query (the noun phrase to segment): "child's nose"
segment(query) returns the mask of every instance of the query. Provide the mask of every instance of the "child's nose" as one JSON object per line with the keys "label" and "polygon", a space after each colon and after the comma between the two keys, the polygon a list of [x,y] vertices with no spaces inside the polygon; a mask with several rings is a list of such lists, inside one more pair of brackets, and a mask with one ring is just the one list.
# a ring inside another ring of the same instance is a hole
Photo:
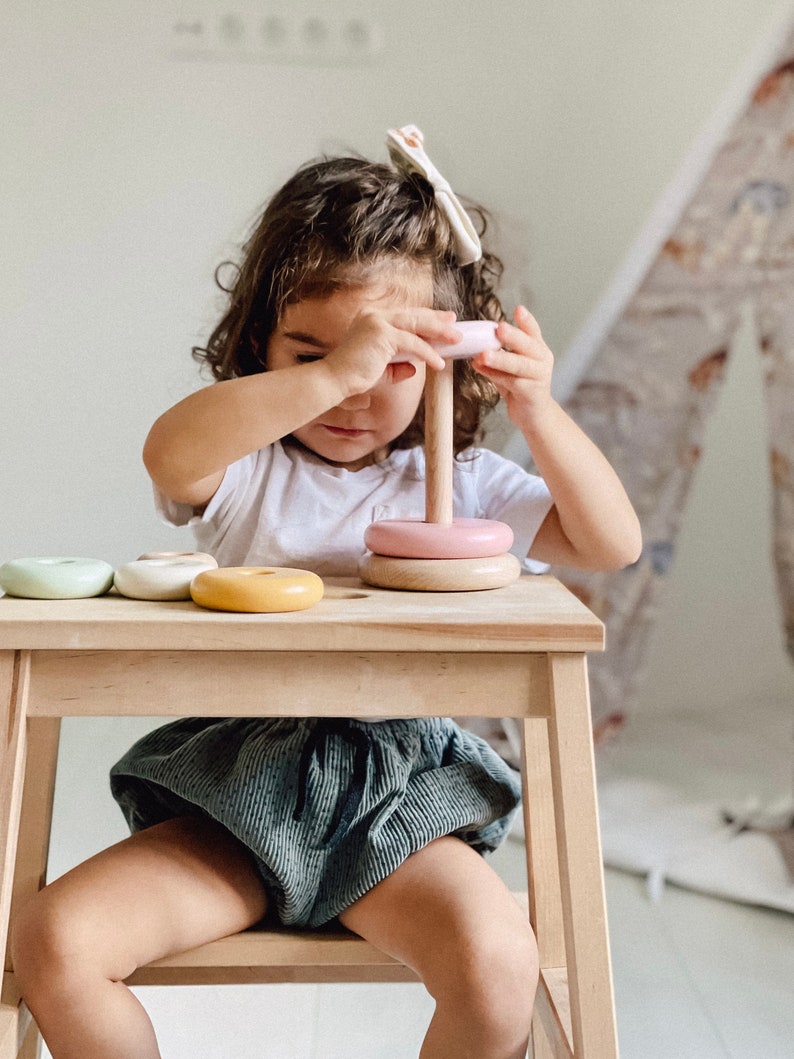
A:
{"label": "child's nose", "polygon": [[371,391],[352,395],[345,399],[338,407],[346,411],[360,411],[368,409],[371,403]]}

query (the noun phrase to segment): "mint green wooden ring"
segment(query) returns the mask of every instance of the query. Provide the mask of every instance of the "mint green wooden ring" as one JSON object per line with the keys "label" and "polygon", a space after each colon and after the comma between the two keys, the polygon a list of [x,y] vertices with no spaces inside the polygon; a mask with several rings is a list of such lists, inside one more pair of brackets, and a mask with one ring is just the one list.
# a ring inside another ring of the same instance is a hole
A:
{"label": "mint green wooden ring", "polygon": [[8,595],[33,599],[68,599],[92,597],[106,593],[113,584],[114,568],[102,560],[87,558],[59,557],[35,557],[11,560],[0,566],[0,586]]}

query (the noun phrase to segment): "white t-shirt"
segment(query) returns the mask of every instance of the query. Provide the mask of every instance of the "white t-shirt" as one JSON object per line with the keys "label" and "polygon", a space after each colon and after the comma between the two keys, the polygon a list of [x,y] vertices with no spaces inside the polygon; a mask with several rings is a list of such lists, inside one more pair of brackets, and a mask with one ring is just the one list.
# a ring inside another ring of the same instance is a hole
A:
{"label": "white t-shirt", "polygon": [[[285,440],[249,455],[229,466],[218,489],[201,516],[189,505],[175,503],[155,490],[156,508],[168,524],[193,527],[198,548],[213,555],[220,566],[267,565],[306,568],[328,577],[357,577],[359,563],[365,552],[364,531],[372,521],[390,518],[424,518],[424,449],[396,449],[382,462],[354,471],[332,465],[295,443]],[[511,551],[523,561],[553,501],[544,482],[501,456],[487,449],[470,449],[453,463],[453,510],[455,517],[499,519],[511,526],[515,537]],[[528,568],[535,571],[544,567],[529,561]]]}

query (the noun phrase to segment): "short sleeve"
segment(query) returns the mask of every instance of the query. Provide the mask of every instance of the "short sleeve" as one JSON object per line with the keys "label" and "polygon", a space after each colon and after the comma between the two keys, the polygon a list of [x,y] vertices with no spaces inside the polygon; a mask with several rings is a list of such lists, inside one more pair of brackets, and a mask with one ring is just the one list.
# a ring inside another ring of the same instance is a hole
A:
{"label": "short sleeve", "polygon": [[514,542],[511,551],[533,572],[542,572],[548,566],[526,558],[536,535],[554,502],[545,481],[538,476],[530,473],[511,461],[489,450],[479,450],[472,465],[476,475],[478,495],[481,499],[482,512],[484,517],[502,521],[511,526],[514,534]]}
{"label": "short sleeve", "polygon": [[199,511],[189,504],[175,502],[164,494],[157,486],[153,486],[155,510],[159,517],[167,524],[176,527],[204,525],[217,520],[232,503],[234,498],[250,479],[252,457],[246,457],[228,466],[221,482],[215,493],[203,510]]}

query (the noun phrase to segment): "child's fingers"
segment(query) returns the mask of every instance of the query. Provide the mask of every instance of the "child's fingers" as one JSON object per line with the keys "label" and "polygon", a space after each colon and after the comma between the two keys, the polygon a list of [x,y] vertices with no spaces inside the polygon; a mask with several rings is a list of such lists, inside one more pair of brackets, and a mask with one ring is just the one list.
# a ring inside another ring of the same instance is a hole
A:
{"label": "child's fingers", "polygon": [[536,357],[515,351],[501,349],[480,353],[472,362],[475,368],[494,380],[497,375],[505,379],[525,379],[529,380],[542,379],[545,375],[542,362]]}
{"label": "child's fingers", "polygon": [[503,349],[528,356],[537,355],[542,355],[546,347],[534,318],[530,316],[528,320],[520,317],[521,326],[504,321],[500,322],[497,328],[496,335],[501,344]]}
{"label": "child's fingers", "polygon": [[425,361],[428,366],[440,371],[445,365],[445,361],[433,346],[427,341],[412,332],[400,329],[395,335],[393,346],[395,351],[391,359],[392,364],[405,361],[409,362],[419,360]]}
{"label": "child's fingers", "polygon": [[456,317],[454,312],[441,311],[423,308],[403,308],[390,314],[390,324],[396,331],[396,344],[399,348],[398,357],[411,356],[424,360],[429,366],[440,370],[446,362],[430,343],[435,342],[455,344],[460,338],[460,334],[454,326]]}
{"label": "child's fingers", "polygon": [[543,341],[541,330],[539,324],[535,318],[525,306],[519,304],[514,311],[513,318],[516,326],[529,335],[539,341]]}
{"label": "child's fingers", "polygon": [[456,316],[454,312],[421,308],[408,307],[396,310],[389,316],[391,324],[399,329],[415,334],[428,341],[445,341],[453,343],[460,339],[460,334],[454,327]]}
{"label": "child's fingers", "polygon": [[545,372],[549,356],[545,346],[536,342],[521,332],[511,328],[511,333],[497,336],[502,343],[501,349],[484,351],[473,361],[476,367],[482,366],[520,376],[532,377]]}

